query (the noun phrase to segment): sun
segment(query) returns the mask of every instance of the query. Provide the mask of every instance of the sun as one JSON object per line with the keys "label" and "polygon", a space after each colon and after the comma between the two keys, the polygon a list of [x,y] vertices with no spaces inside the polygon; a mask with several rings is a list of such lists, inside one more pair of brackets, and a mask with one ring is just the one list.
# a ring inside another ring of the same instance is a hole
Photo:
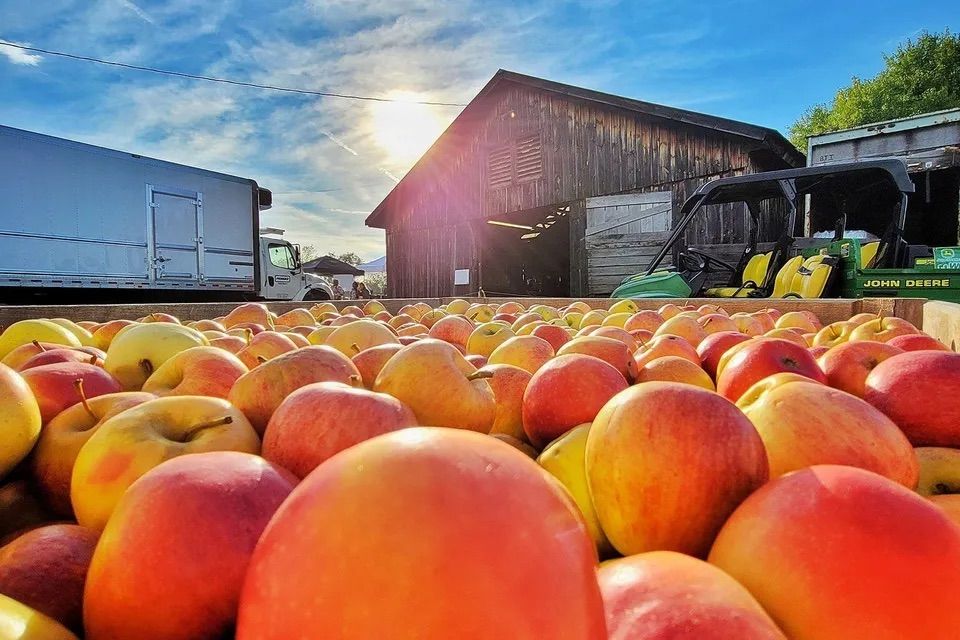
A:
{"label": "sun", "polygon": [[407,91],[394,91],[385,96],[398,102],[383,102],[371,103],[373,135],[376,142],[386,153],[391,161],[410,166],[423,154],[442,132],[447,123],[439,111],[442,108],[417,103],[417,101],[429,100],[429,96]]}

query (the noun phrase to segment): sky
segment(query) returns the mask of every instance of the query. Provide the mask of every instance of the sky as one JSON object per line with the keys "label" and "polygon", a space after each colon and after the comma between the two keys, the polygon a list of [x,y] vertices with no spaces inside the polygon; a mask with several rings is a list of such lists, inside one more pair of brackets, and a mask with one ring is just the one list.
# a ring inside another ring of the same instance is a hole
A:
{"label": "sky", "polygon": [[459,108],[422,106],[410,101],[468,102],[500,67],[620,95],[741,120],[786,131],[809,106],[826,101],[853,76],[870,77],[883,68],[882,54],[923,31],[960,30],[958,0],[916,0],[908,5],[892,0],[711,0],[301,0],[0,0],[0,40],[133,64],[272,85],[400,99],[398,103],[377,103],[280,93],[123,70],[0,47],[0,124],[67,138],[251,178],[274,192],[274,207],[262,216],[262,224],[287,229],[287,238],[325,253],[355,252],[365,261],[384,255],[384,231],[364,227],[365,218],[459,112]]}

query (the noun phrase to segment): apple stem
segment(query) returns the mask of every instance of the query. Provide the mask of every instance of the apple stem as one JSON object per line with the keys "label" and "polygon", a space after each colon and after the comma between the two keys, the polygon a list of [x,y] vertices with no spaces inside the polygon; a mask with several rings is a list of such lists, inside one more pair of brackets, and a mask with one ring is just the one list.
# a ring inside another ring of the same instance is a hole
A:
{"label": "apple stem", "polygon": [[488,379],[494,377],[494,372],[489,370],[483,370],[481,369],[467,375],[467,380],[473,381],[479,379]]}
{"label": "apple stem", "polygon": [[257,360],[259,364],[262,364],[268,361],[268,360],[269,359],[262,355],[257,355]]}
{"label": "apple stem", "polygon": [[348,378],[351,384],[351,386],[358,386],[362,381],[362,380],[361,376],[353,374],[351,374]]}
{"label": "apple stem", "polygon": [[148,377],[152,375],[154,371],[153,365],[151,361],[147,359],[141,359],[138,364]]}
{"label": "apple stem", "polygon": [[80,403],[86,412],[96,421],[100,419],[95,413],[90,406],[84,391],[84,382],[82,378],[77,378],[74,382],[74,386],[80,399]]}
{"label": "apple stem", "polygon": [[360,347],[355,343],[353,343],[350,345],[353,350],[358,353],[361,351]]}
{"label": "apple stem", "polygon": [[244,328],[245,334],[245,340],[248,345],[249,345],[252,339],[253,334],[252,330],[248,328]]}
{"label": "apple stem", "polygon": [[46,348],[37,340],[33,340],[32,343],[40,352],[45,352]]}
{"label": "apple stem", "polygon": [[185,433],[181,442],[190,442],[198,432],[208,428],[210,428],[232,424],[233,422],[233,417],[228,415],[223,417],[198,424]]}
{"label": "apple stem", "polygon": [[97,359],[98,359],[96,355],[91,355],[91,357],[89,363],[89,364],[94,365],[96,365]]}

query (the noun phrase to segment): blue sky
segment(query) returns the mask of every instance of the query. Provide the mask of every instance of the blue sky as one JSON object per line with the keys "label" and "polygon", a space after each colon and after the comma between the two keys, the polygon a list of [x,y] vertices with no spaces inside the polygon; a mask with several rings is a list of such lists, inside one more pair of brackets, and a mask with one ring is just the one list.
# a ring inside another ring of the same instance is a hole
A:
{"label": "blue sky", "polygon": [[[445,0],[219,0],[213,3],[196,0],[0,0],[0,40],[187,72],[318,90],[466,103],[500,67],[618,94],[785,129],[810,105],[827,100],[854,75],[869,77],[882,68],[882,54],[922,30],[960,29],[957,0],[873,1],[716,0],[708,3],[685,0]],[[291,95],[177,79],[22,53],[0,46],[0,123],[253,178],[275,192],[275,206],[263,223],[286,228],[290,239],[326,251],[356,251],[365,261],[383,254],[383,232],[365,228],[362,221],[457,112],[456,108],[386,105]]]}

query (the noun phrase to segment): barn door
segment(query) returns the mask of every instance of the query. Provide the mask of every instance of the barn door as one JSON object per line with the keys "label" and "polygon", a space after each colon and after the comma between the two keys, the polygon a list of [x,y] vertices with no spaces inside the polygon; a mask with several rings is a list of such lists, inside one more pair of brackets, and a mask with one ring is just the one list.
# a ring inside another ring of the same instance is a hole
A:
{"label": "barn door", "polygon": [[[624,278],[645,270],[669,236],[672,223],[672,191],[587,198],[585,203],[586,213],[585,243],[587,262],[587,293],[591,296],[605,296],[610,294]],[[670,266],[669,255],[660,266]]]}

